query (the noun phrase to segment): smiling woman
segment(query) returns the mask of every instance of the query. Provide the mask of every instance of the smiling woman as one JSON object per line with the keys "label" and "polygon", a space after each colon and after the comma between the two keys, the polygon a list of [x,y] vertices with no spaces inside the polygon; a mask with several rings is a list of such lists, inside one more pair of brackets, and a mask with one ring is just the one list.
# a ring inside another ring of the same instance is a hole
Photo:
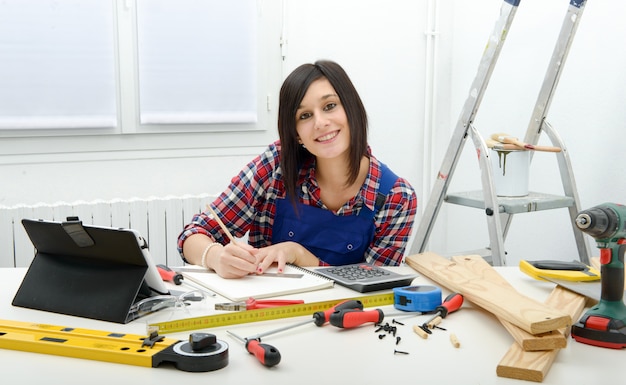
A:
{"label": "smiling woman", "polygon": [[[256,273],[261,274],[276,263],[280,272],[288,262],[301,266],[340,265],[363,262],[381,265],[399,265],[412,229],[418,201],[412,186],[373,156],[367,141],[367,115],[361,99],[352,82],[341,66],[331,61],[319,61],[313,64],[304,64],[295,69],[284,81],[279,94],[278,129],[280,139],[270,145],[233,178],[230,185],[211,205],[216,209],[195,215],[180,235],[178,246],[184,261],[213,269],[223,277],[234,278]],[[214,211],[220,216],[224,225],[236,238],[248,233],[248,245],[232,242],[215,217],[208,216]]]}
{"label": "smiling woman", "polygon": [[[320,77],[311,83],[296,114],[296,129],[298,137],[298,143],[309,152],[317,158],[316,176],[321,192],[321,200],[328,209],[336,211],[347,201],[356,194],[364,182],[367,174],[369,163],[368,157],[363,153],[366,147],[361,143],[366,136],[355,134],[355,147],[351,146],[351,133],[346,113],[339,97],[328,79]],[[351,152],[353,148],[356,160],[355,165],[351,164]],[[363,124],[354,126],[362,131]]]}

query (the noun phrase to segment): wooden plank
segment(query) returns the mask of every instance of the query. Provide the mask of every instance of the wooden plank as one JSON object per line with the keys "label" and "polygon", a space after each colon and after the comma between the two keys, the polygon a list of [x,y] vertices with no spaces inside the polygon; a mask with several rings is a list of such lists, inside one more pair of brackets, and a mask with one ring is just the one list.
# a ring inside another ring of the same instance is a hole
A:
{"label": "wooden plank", "polygon": [[[524,351],[532,351],[549,350],[563,348],[567,346],[567,338],[556,330],[536,335],[531,334],[499,316],[498,319]],[[464,256],[455,256],[450,259],[457,263],[486,279],[495,282],[508,289],[514,289],[507,280],[502,277],[496,270],[479,255],[468,255]]]}
{"label": "wooden plank", "polygon": [[496,371],[498,376],[501,377],[538,382],[542,382],[547,374],[548,371],[554,361],[559,350],[554,350],[527,352],[523,350],[517,343],[513,343],[497,367]]}
{"label": "wooden plank", "polygon": [[533,335],[517,327],[511,323],[503,319],[499,318],[499,320],[519,345],[523,351],[538,351],[558,349],[565,348],[567,345],[567,339],[557,331],[552,331],[535,335]]}
{"label": "wooden plank", "polygon": [[466,299],[534,335],[551,331],[571,324],[571,316],[550,308],[539,302],[521,294],[514,289],[508,289],[497,282],[486,279],[457,263],[431,252],[427,252],[406,257],[407,264],[425,276],[435,281],[453,291],[458,292]]}
{"label": "wooden plank", "polygon": [[[546,376],[559,351],[559,349],[543,351],[524,351],[518,343],[513,343],[498,365],[496,370],[497,376],[502,377],[538,382],[542,382]],[[572,319],[578,319],[581,315],[585,307],[586,299],[585,297],[560,287],[556,286],[547,300],[546,303],[557,309],[563,310],[570,315]],[[566,327],[558,330],[566,339],[569,335],[570,327]]]}

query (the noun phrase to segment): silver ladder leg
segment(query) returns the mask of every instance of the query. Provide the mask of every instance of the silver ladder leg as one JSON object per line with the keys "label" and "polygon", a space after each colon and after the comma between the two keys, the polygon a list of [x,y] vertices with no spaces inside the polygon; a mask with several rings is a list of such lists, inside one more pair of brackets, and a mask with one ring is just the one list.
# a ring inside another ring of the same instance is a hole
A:
{"label": "silver ladder leg", "polygon": [[560,136],[552,127],[548,122],[544,121],[542,129],[550,139],[553,145],[563,148],[561,152],[556,154],[565,196],[573,198],[573,204],[568,206],[568,210],[575,240],[579,254],[580,261],[588,265],[590,264],[590,247],[584,234],[575,226],[575,220],[581,210],[580,200],[578,195],[568,150]]}
{"label": "silver ladder leg", "polygon": [[478,156],[480,169],[484,202],[484,212],[487,224],[490,242],[489,246],[491,261],[494,266],[499,266],[506,265],[506,252],[504,246],[504,240],[510,224],[511,215],[502,210],[499,203],[495,189],[492,164],[490,159],[492,152],[487,147],[485,142],[475,128],[471,126],[470,136],[472,137]]}
{"label": "silver ladder leg", "polygon": [[580,261],[586,264],[590,264],[590,250],[588,242],[582,233],[575,225],[575,219],[581,210],[580,201],[578,195],[571,164],[567,150],[563,141],[557,132],[546,120],[548,113],[558,82],[586,4],[586,0],[571,0],[564,20],[541,88],[527,129],[524,142],[536,145],[542,132],[546,133],[553,145],[562,148],[562,152],[556,154],[565,196],[573,198],[573,204],[568,207],[572,228],[577,246]]}
{"label": "silver ladder leg", "polygon": [[414,242],[409,253],[414,254],[424,252],[437,216],[466,140],[468,135],[468,131],[473,121],[485,91],[519,4],[519,0],[505,0],[501,7],[500,15],[490,36],[484,52],[475,78],[470,89],[469,95],[464,105],[441,166],[427,204],[416,232]]}
{"label": "silver ladder leg", "polygon": [[525,136],[524,142],[537,145],[542,130],[544,121],[548,113],[553,95],[555,91],[571,45],[582,16],[586,0],[571,0],[555,47],[536,102],[533,111]]}

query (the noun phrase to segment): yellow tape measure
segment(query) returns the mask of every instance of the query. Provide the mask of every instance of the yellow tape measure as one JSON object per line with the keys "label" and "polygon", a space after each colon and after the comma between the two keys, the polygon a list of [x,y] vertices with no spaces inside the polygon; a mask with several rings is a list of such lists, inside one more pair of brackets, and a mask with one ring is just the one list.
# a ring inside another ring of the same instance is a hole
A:
{"label": "yellow tape measure", "polygon": [[316,302],[275,307],[271,308],[249,310],[231,313],[195,317],[163,322],[148,324],[148,331],[155,331],[160,334],[212,328],[237,324],[257,322],[271,320],[302,316],[311,316],[318,311],[324,311],[346,300],[358,300],[362,302],[364,307],[370,307],[394,304],[394,293],[386,293],[366,296]]}

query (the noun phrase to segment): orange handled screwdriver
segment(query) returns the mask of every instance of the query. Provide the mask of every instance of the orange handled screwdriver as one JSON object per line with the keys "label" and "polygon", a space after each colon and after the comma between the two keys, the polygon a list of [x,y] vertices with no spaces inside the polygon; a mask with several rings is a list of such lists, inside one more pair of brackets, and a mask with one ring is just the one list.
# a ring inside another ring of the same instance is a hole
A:
{"label": "orange handled screwdriver", "polygon": [[462,305],[464,300],[463,296],[459,293],[452,293],[446,297],[441,305],[435,308],[436,313],[426,322],[423,325],[425,326],[429,324],[438,317],[445,318],[449,314],[459,309]]}
{"label": "orange handled screwdriver", "polygon": [[259,362],[265,366],[270,367],[277,365],[280,362],[281,358],[280,352],[273,346],[268,344],[260,343],[260,340],[255,338],[243,338],[230,331],[226,332],[231,335],[237,339],[243,342],[247,351],[255,356]]}

